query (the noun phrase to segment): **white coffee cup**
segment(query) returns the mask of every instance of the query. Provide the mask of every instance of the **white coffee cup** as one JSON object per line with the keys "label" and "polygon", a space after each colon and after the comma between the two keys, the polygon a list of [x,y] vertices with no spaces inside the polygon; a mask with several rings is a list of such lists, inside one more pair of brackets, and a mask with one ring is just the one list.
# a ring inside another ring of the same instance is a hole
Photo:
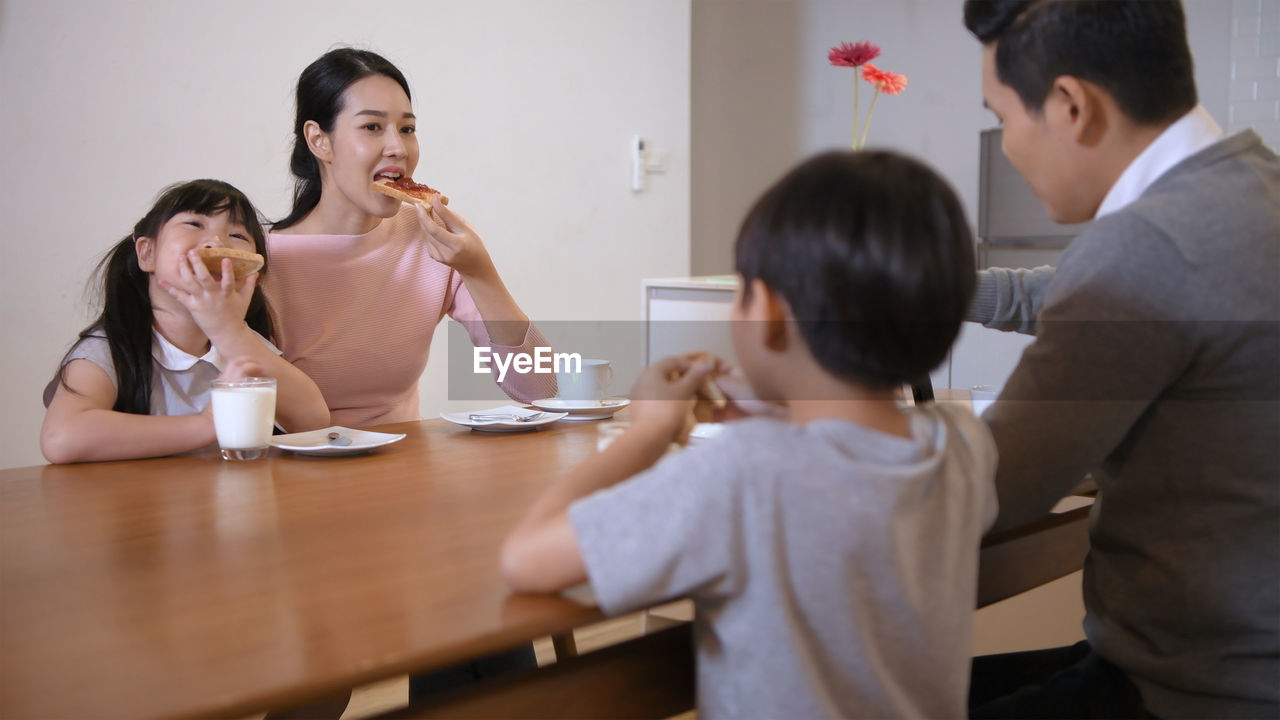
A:
{"label": "white coffee cup", "polygon": [[211,389],[211,402],[216,434],[223,458],[227,460],[255,460],[266,456],[270,443],[274,421],[277,392],[277,384],[274,378],[249,377],[233,380],[214,380]]}
{"label": "white coffee cup", "polygon": [[978,416],[982,415],[986,409],[996,401],[1000,391],[1000,387],[989,385],[975,385],[970,388],[970,395],[973,413]]}
{"label": "white coffee cup", "polygon": [[601,359],[589,359],[583,358],[579,368],[576,362],[567,363],[557,372],[558,396],[567,406],[590,407],[597,406],[604,396],[605,392],[613,377],[613,372],[609,361]]}

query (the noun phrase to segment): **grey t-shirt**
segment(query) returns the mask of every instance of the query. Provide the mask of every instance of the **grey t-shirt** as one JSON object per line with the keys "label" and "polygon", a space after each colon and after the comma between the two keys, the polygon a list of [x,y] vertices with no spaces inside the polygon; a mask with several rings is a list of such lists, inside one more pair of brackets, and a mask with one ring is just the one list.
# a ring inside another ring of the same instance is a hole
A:
{"label": "grey t-shirt", "polygon": [[961,408],[932,405],[911,411],[912,439],[889,436],[845,421],[824,420],[802,425],[762,418],[732,423],[717,439],[670,456],[645,473],[572,504],[569,514],[597,600],[608,613],[621,613],[685,595],[695,600],[699,714],[702,718],[899,717],[961,717],[965,715],[979,543],[997,513],[994,489],[995,447],[984,424]]}

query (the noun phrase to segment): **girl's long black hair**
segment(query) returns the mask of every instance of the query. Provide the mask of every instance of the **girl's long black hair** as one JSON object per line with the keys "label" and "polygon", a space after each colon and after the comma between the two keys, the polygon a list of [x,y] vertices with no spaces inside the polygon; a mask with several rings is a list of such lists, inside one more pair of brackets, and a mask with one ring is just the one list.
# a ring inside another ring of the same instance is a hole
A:
{"label": "girl's long black hair", "polygon": [[337,48],[326,53],[306,67],[298,79],[296,91],[295,137],[290,162],[290,169],[295,178],[293,207],[289,215],[273,224],[273,229],[282,229],[294,225],[316,207],[320,199],[322,187],[318,162],[307,144],[304,128],[307,121],[315,121],[326,134],[332,131],[336,117],[342,110],[345,90],[352,84],[366,77],[384,75],[396,81],[411,100],[411,95],[407,81],[395,65],[376,53],[352,48]]}
{"label": "girl's long black hair", "polygon": [[[172,185],[163,191],[149,212],[134,225],[133,232],[116,243],[97,265],[94,274],[102,309],[98,317],[79,334],[79,340],[106,335],[117,377],[117,395],[113,410],[144,415],[150,413],[153,368],[153,314],[149,292],[149,274],[140,268],[135,249],[136,239],[144,237],[157,239],[160,230],[169,219],[182,212],[210,215],[229,212],[232,220],[244,226],[253,238],[256,251],[267,258],[265,238],[259,213],[245,195],[230,184],[218,180],[203,179]],[[272,338],[273,330],[268,307],[259,281],[246,314],[246,323],[265,338]],[[70,349],[60,364],[56,377],[63,386],[74,392],[67,384],[65,370]],[[259,273],[266,274],[266,265]]]}

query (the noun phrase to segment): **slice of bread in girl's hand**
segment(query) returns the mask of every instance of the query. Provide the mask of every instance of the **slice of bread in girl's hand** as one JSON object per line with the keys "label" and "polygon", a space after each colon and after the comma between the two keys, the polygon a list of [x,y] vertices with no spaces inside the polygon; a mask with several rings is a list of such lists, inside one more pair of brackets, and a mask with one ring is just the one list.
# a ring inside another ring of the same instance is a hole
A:
{"label": "slice of bread in girl's hand", "polygon": [[408,177],[403,177],[396,180],[381,178],[373,182],[372,186],[375,191],[408,203],[418,204],[424,207],[435,222],[443,228],[448,229],[442,218],[435,212],[431,202],[436,195],[440,196],[442,204],[447,205],[449,201],[448,197],[429,186],[417,183]]}
{"label": "slice of bread in girl's hand", "polygon": [[213,276],[220,279],[222,275],[222,259],[227,258],[231,259],[234,278],[238,280],[261,269],[265,263],[265,258],[261,255],[253,252],[229,248],[215,247],[203,247],[196,250],[203,264]]}

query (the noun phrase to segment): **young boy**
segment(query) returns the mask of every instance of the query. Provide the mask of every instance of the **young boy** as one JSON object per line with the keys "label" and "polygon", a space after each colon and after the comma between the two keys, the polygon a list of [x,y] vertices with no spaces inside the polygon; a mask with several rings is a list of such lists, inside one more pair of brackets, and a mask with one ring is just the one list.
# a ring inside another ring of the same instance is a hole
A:
{"label": "young boy", "polygon": [[897,403],[897,389],[941,363],[957,333],[975,282],[972,239],[962,208],[948,185],[922,164],[892,152],[824,154],[800,165],[765,193],[745,219],[736,249],[741,288],[734,309],[733,338],[738,360],[757,397],[785,405],[786,416],[732,422],[717,439],[660,460],[686,420],[694,393],[710,368],[672,357],[644,371],[633,390],[630,430],[543,495],[503,546],[505,579],[518,591],[552,592],[589,579],[602,609],[616,614],[683,596],[695,600],[699,711],[702,717],[959,717],[964,716],[979,541],[995,515],[993,444],[983,424],[966,410],[938,405],[904,408]]}

